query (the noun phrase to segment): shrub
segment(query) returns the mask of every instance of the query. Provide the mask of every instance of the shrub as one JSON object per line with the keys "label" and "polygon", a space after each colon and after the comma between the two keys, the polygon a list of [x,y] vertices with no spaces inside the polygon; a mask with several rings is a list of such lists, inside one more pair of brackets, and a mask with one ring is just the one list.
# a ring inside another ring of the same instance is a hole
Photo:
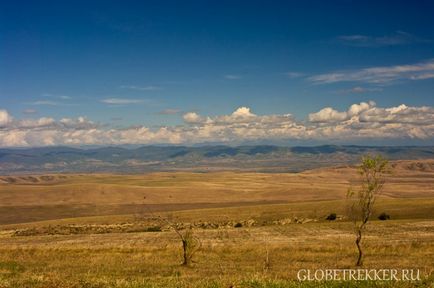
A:
{"label": "shrub", "polygon": [[387,220],[391,219],[390,218],[390,215],[386,214],[388,213],[382,212],[384,213],[381,213],[378,217],[379,220],[384,220],[382,221]]}
{"label": "shrub", "polygon": [[193,255],[200,249],[201,245],[200,239],[193,235],[193,230],[189,228],[184,231],[184,234],[179,231],[177,232],[181,237],[182,242],[183,246],[183,261],[182,265],[187,266],[189,266],[193,261]]}
{"label": "shrub", "polygon": [[150,226],[152,227],[148,227],[146,230],[146,232],[161,232],[162,230],[160,226]]}
{"label": "shrub", "polygon": [[235,228],[239,228],[243,226],[242,223],[239,222],[234,225]]}
{"label": "shrub", "polygon": [[336,213],[333,213],[329,214],[326,218],[326,220],[332,221],[336,220],[337,216]]}

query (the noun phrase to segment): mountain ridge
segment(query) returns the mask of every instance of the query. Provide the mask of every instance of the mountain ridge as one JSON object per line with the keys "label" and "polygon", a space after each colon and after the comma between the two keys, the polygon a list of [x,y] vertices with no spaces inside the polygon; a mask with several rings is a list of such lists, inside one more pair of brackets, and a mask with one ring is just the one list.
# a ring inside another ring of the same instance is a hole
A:
{"label": "mountain ridge", "polygon": [[434,146],[369,146],[347,145],[295,146],[255,145],[232,146],[220,145],[194,146],[163,146],[152,145],[130,148],[112,146],[93,148],[80,148],[64,146],[29,148],[0,148],[0,174],[45,172],[106,172],[129,173],[161,171],[195,171],[199,172],[221,170],[257,171],[262,172],[298,172],[314,168],[345,164],[355,164],[363,154],[380,154],[391,160],[413,160],[434,158]]}

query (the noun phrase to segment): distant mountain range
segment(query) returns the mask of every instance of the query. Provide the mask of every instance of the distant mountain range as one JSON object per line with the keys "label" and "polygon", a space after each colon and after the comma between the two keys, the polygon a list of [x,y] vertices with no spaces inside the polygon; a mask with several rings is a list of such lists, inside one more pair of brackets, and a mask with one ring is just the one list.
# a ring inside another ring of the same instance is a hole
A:
{"label": "distant mountain range", "polygon": [[264,145],[230,147],[230,146],[217,145],[213,146],[190,147],[184,146],[145,146],[137,148],[105,147],[101,148],[90,148],[52,147],[17,149],[0,149],[0,174],[38,173],[95,172],[136,173],[156,171],[195,171],[200,172],[226,170],[272,172],[296,172],[319,167],[353,164],[357,162],[363,154],[381,154],[390,160],[421,159],[434,158],[434,146],[385,146],[381,147],[361,146],[342,146],[328,145],[309,147],[287,147]]}

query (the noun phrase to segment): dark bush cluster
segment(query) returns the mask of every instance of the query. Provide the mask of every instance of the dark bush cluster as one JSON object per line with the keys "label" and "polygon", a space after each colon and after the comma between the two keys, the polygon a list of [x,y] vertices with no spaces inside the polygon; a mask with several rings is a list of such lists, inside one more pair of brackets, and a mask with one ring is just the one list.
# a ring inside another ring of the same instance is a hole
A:
{"label": "dark bush cluster", "polygon": [[336,220],[337,216],[336,213],[333,213],[329,214],[326,218],[326,220],[332,221]]}
{"label": "dark bush cluster", "polygon": [[384,220],[382,221],[387,220],[391,219],[390,218],[390,215],[386,214],[388,213],[382,212],[384,213],[381,213],[378,217],[379,220]]}
{"label": "dark bush cluster", "polygon": [[152,227],[148,227],[146,230],[146,232],[161,232],[162,230],[160,226],[150,226]]}

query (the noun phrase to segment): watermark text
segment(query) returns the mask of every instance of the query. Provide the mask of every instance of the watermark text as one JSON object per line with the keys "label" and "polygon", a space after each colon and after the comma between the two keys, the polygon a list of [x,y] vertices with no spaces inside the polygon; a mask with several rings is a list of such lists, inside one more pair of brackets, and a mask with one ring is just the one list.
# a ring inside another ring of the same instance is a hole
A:
{"label": "watermark text", "polygon": [[298,281],[367,281],[369,280],[374,281],[421,281],[419,269],[319,269],[315,270],[305,269],[300,269],[297,274]]}

